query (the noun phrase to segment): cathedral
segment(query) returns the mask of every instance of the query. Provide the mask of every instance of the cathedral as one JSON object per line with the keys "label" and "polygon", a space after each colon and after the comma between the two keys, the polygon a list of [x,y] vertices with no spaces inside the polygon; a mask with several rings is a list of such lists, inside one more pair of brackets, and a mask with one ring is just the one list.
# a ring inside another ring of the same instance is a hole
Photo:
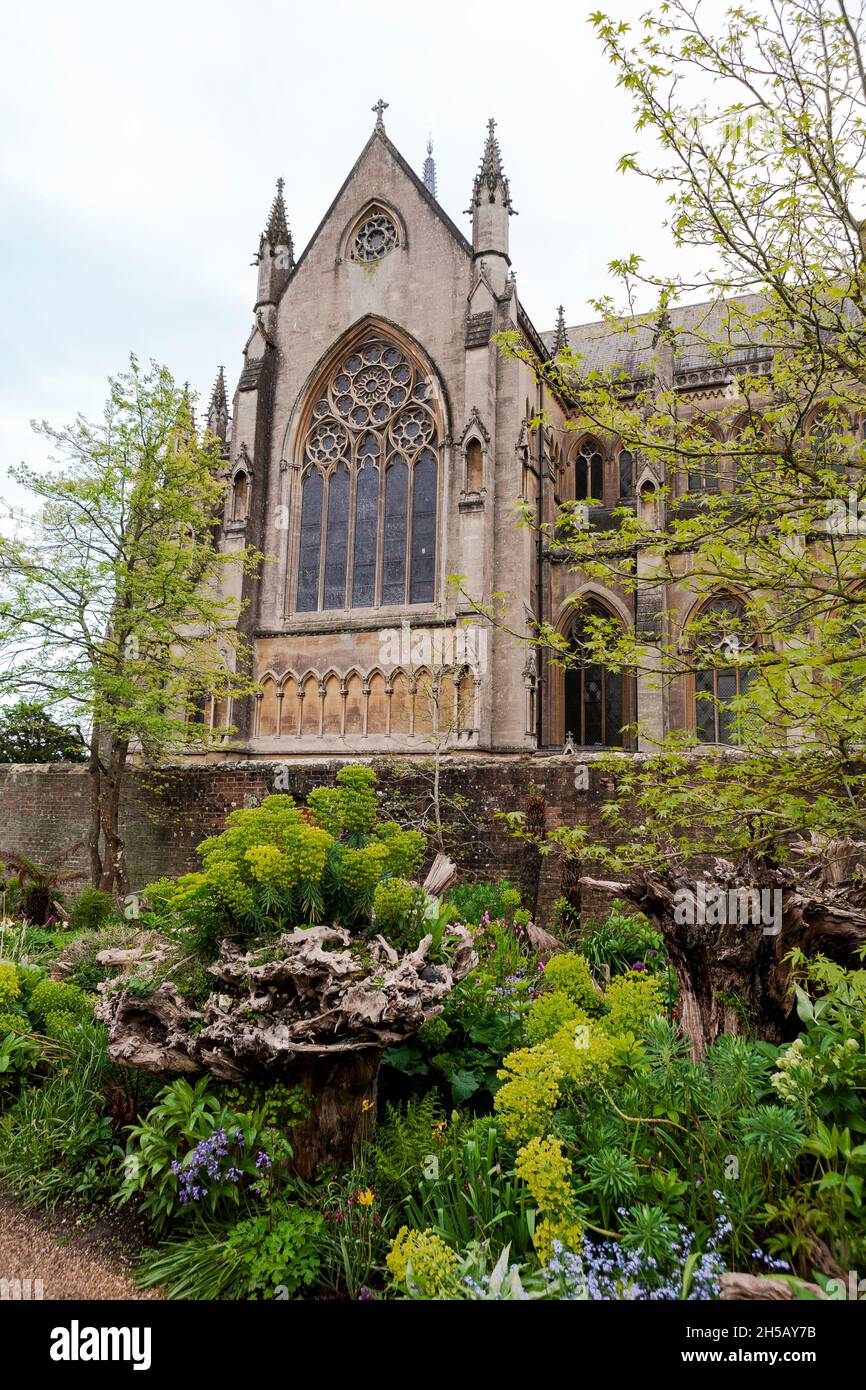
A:
{"label": "cathedral", "polygon": [[[591,498],[590,525],[606,526],[617,506],[663,510],[663,482],[613,439],[583,436],[568,426],[569,408],[536,370],[567,344],[591,366],[617,366],[636,379],[651,367],[706,412],[729,397],[730,373],[689,343],[689,328],[707,332],[708,305],[672,310],[675,331],[656,353],[633,336],[618,345],[603,324],[567,327],[562,309],[552,331],[538,330],[521,302],[509,252],[511,193],[492,119],[471,191],[471,241],[438,202],[431,146],[420,177],[390,140],[379,101],[372,133],[306,248],[296,258],[281,180],[258,249],[255,315],[230,411],[222,368],[209,405],[208,427],[223,443],[229,485],[217,543],[228,554],[252,545],[266,557],[256,578],[230,567],[258,685],[257,694],[234,703],[214,702],[204,715],[214,731],[231,726],[230,756],[426,754],[434,747],[488,754],[649,745],[672,729],[690,728],[707,742],[726,742],[723,700],[736,692],[737,672],[714,671],[701,701],[685,676],[680,685],[630,678],[585,661],[565,670],[524,640],[532,621],[543,621],[576,642],[587,611],[603,612],[652,642],[674,640],[696,606],[685,581],[672,592],[621,593],[581,581],[533,527],[518,525],[520,508],[549,523],[562,499]],[[504,354],[496,335],[516,332],[529,360]],[[478,619],[476,607],[495,603],[506,620],[494,626]]]}

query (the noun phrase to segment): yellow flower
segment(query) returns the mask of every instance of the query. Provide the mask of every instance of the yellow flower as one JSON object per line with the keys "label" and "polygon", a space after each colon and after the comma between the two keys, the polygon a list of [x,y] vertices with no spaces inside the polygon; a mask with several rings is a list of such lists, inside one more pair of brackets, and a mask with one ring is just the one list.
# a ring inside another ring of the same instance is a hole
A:
{"label": "yellow flower", "polygon": [[375,1195],[372,1189],[367,1188],[358,1192],[358,1204],[364,1207],[371,1207],[375,1202]]}
{"label": "yellow flower", "polygon": [[361,1107],[362,1113],[366,1113],[374,1108],[373,1103],[370,1099],[363,1099]]}

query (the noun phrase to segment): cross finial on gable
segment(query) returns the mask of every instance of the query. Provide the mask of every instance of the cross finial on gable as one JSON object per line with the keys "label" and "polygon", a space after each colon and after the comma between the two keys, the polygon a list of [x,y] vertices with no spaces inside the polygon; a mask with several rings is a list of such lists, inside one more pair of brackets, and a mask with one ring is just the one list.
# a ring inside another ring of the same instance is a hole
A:
{"label": "cross finial on gable", "polygon": [[375,128],[384,130],[383,114],[384,110],[388,108],[389,103],[380,97],[371,109],[376,113],[376,118]]}

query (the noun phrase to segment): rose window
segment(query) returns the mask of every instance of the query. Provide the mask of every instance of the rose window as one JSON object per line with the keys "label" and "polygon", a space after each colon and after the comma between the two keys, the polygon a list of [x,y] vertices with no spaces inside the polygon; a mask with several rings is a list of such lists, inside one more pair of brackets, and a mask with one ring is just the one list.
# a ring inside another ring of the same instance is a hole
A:
{"label": "rose window", "polygon": [[397,228],[391,217],[385,213],[377,213],[366,218],[355,232],[352,248],[352,256],[355,260],[368,263],[381,259],[396,247],[398,240]]}

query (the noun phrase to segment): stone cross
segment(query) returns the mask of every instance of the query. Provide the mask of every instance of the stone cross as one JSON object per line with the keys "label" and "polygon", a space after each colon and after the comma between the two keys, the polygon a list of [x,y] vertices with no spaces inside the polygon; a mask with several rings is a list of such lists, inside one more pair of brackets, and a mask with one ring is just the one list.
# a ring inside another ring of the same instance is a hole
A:
{"label": "stone cross", "polygon": [[377,117],[376,122],[376,127],[383,127],[383,111],[388,108],[389,103],[380,98],[375,105],[371,108],[373,112],[375,112]]}

